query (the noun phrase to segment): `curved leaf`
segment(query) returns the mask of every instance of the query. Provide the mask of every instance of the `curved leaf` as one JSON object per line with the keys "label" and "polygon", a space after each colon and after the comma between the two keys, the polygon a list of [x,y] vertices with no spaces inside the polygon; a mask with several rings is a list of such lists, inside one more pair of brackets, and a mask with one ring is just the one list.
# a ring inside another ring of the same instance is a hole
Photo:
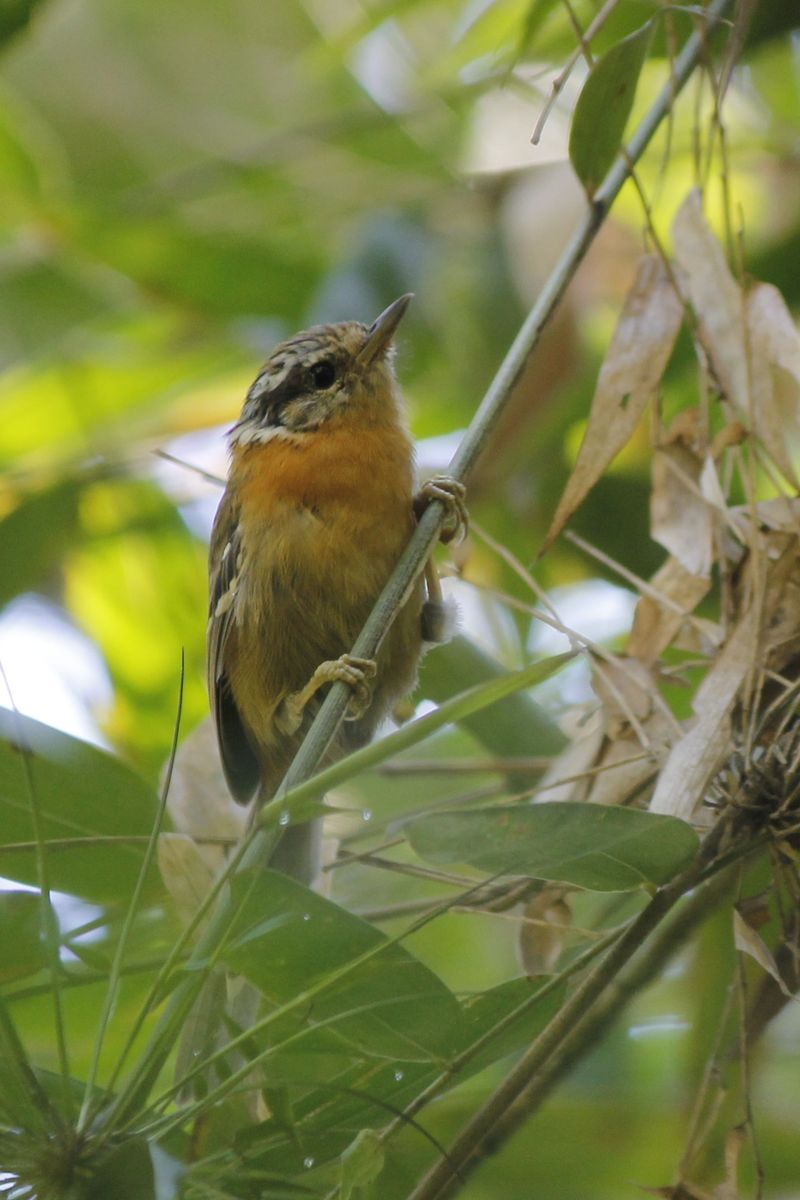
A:
{"label": "curved leaf", "polygon": [[[40,810],[45,841],[69,839],[68,843],[50,848],[48,861],[51,886],[94,902],[126,901],[132,893],[157,811],[157,798],[154,790],[120,760],[99,749],[41,723],[5,709],[0,709],[0,875],[32,885],[38,882],[35,849],[10,849],[22,843],[34,843],[35,837],[31,811],[31,789]],[[144,887],[146,897],[162,889],[155,869]],[[77,839],[104,839],[83,842]]]}
{"label": "curved leaf", "polygon": [[27,891],[10,891],[0,893],[0,983],[4,983],[33,974],[46,965],[47,955],[41,931],[41,900],[37,894]]}
{"label": "curved leaf", "polygon": [[462,1017],[457,1001],[441,980],[398,944],[387,939],[372,926],[281,873],[261,870],[238,876],[231,887],[239,912],[223,957],[228,966],[254,984],[276,1006],[300,999],[300,1011],[310,1027],[322,1026],[336,1030],[343,1052],[355,1047],[372,1054],[410,1061],[426,1061],[453,1053],[458,1046]]}
{"label": "curved leaf", "polygon": [[626,890],[645,884],[663,884],[690,861],[699,843],[696,835],[686,823],[672,818],[653,819],[655,814],[601,805],[557,802],[537,805],[520,804],[428,815],[408,823],[405,827],[409,842],[421,857],[438,864],[469,863],[490,873],[517,874],[565,882],[598,891]]}
{"label": "curved leaf", "polygon": [[632,108],[637,84],[651,38],[651,23],[647,24],[620,41],[595,62],[586,80],[575,109],[569,140],[569,157],[577,174],[591,199],[604,178],[621,146],[625,127]]}

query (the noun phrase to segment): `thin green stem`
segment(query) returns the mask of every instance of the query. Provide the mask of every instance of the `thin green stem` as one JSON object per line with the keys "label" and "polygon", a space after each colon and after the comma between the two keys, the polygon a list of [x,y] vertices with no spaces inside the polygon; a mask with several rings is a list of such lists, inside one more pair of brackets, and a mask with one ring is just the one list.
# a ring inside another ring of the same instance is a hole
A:
{"label": "thin green stem", "polygon": [[109,977],[85,1086],[84,1095],[77,1123],[77,1129],[82,1130],[89,1122],[94,1108],[92,1104],[105,1037],[118,997],[125,955],[138,911],[145,883],[155,858],[159,834],[162,827],[171,781],[181,722],[185,675],[185,656],[182,652],[179,682],[178,701],[170,755],[161,793],[159,806],[131,899],[126,912],[109,973]]}
{"label": "thin green stem", "polygon": [[[133,1023],[107,1085],[109,1092],[113,1089],[147,1018],[168,989],[167,984],[177,966],[188,966],[187,957],[194,938],[208,915],[213,910],[225,888],[243,858],[249,842],[244,840],[239,845],[199,906],[192,919],[184,928],[157,973]],[[185,985],[196,997],[205,976],[196,971],[192,979],[187,980]],[[144,1066],[152,1045],[143,1054],[139,1067]],[[191,958],[194,963],[197,959],[196,948]],[[179,1026],[173,1032],[177,1036]]]}
{"label": "thin green stem", "polygon": [[721,817],[691,866],[658,891],[591,972],[584,978],[565,1004],[517,1062],[499,1086],[463,1128],[443,1159],[434,1164],[407,1200],[439,1200],[463,1181],[465,1168],[474,1161],[478,1148],[490,1140],[494,1146],[498,1127],[506,1121],[509,1110],[542,1080],[552,1081],[556,1066],[572,1059],[575,1048],[575,1029],[584,1019],[594,1023],[608,995],[617,992],[619,974],[676,905],[696,884],[704,867],[715,859],[718,846],[726,834],[729,822]]}
{"label": "thin green stem", "polygon": [[71,1076],[64,1018],[62,992],[61,941],[59,921],[52,899],[48,855],[43,820],[31,765],[32,755],[25,736],[21,716],[14,702],[11,688],[4,669],[0,665],[0,673],[11,701],[14,718],[18,726],[18,741],[21,752],[21,762],[28,798],[35,844],[43,939],[49,961],[50,993],[53,1009],[53,1018],[61,1082],[64,1119],[68,1119],[72,1103],[70,1080]]}
{"label": "thin green stem", "polygon": [[471,1159],[460,1166],[460,1176],[435,1193],[437,1200],[443,1200],[457,1190],[466,1175],[470,1174],[488,1154],[495,1153],[539,1108],[565,1073],[589,1050],[596,1045],[630,1000],[645,987],[701,923],[730,895],[734,884],[734,873],[728,869],[694,892],[662,926],[650,943],[639,951],[628,967],[613,980],[602,995],[564,1037],[557,1051],[553,1053],[516,1100],[494,1125],[489,1136],[475,1146]]}
{"label": "thin green stem", "polygon": [[[225,946],[231,929],[247,899],[246,889],[238,902],[220,899],[231,877],[253,867],[262,867],[276,841],[269,831],[257,831],[244,842],[215,883],[202,910],[204,915],[212,908],[211,918],[199,937],[190,957],[182,966],[183,978],[174,989],[150,1039],[139,1058],[132,1073],[104,1115],[103,1128],[107,1136],[135,1118],[173,1049],[185,1021],[206,980],[214,969]],[[148,998],[126,1043],[108,1088],[115,1082],[143,1023],[144,1015],[155,1001],[159,984],[167,984],[176,961],[177,948],[170,956],[152,987]],[[178,942],[182,951],[196,926],[194,921]]]}

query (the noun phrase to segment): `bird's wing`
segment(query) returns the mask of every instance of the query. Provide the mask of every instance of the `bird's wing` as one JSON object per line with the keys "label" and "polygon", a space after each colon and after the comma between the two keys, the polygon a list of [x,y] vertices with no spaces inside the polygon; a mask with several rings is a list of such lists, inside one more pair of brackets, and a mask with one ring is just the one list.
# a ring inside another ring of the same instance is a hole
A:
{"label": "bird's wing", "polygon": [[216,516],[211,536],[210,565],[209,619],[207,641],[208,688],[212,718],[215,724],[222,765],[226,780],[234,799],[243,804],[249,803],[257,789],[260,781],[259,763],[251,741],[233,697],[225,668],[226,646],[233,626],[242,550],[239,540],[236,498],[230,489],[225,492]]}

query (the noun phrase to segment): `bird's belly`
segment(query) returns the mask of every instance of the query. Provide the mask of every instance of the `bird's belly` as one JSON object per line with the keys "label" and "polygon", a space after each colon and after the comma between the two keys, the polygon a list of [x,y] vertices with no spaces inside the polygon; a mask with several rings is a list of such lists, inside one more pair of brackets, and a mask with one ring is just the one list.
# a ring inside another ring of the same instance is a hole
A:
{"label": "bird's belly", "polygon": [[287,507],[287,511],[263,526],[247,550],[253,569],[247,574],[258,581],[261,595],[253,598],[266,610],[276,610],[293,624],[306,621],[310,609],[322,613],[342,609],[346,611],[374,601],[395,564],[410,533],[410,512],[401,509],[391,514],[384,512],[376,518],[367,511],[359,511],[343,506],[332,506],[315,510],[299,506]]}
{"label": "bird's belly", "polygon": [[[408,539],[411,524],[410,505],[377,522],[367,511],[352,512],[340,505],[316,511],[293,505],[260,528],[259,536],[247,545],[247,564],[237,597],[237,650],[230,677],[241,713],[263,741],[272,740],[272,714],[282,698],[304,687],[320,663],[349,652]],[[420,597],[418,588],[408,604],[415,610],[410,623],[405,612],[398,620],[389,641],[393,643],[401,636],[418,640]],[[389,681],[380,679],[386,654],[379,655],[376,691],[383,694]],[[419,645],[408,646],[409,681],[415,670]],[[389,689],[395,699],[406,688],[405,678]]]}

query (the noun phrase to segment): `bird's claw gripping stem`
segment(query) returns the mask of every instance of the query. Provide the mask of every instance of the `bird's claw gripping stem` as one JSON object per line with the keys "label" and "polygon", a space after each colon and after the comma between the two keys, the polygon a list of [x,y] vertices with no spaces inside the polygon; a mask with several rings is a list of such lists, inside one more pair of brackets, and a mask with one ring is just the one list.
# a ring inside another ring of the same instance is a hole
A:
{"label": "bird's claw gripping stem", "polygon": [[414,499],[414,510],[418,520],[432,500],[440,501],[445,507],[446,513],[439,539],[446,544],[451,542],[460,543],[466,536],[470,524],[465,502],[466,490],[465,485],[452,477],[444,475],[436,475],[425,481]]}
{"label": "bird's claw gripping stem", "polygon": [[287,735],[294,734],[301,725],[306,706],[321,687],[340,681],[350,686],[353,692],[346,719],[355,720],[361,717],[369,706],[371,699],[371,690],[368,680],[376,674],[376,664],[373,660],[356,657],[349,654],[343,654],[338,659],[324,661],[317,667],[308,683],[300,690],[284,698],[275,713],[275,722],[280,731]]}

